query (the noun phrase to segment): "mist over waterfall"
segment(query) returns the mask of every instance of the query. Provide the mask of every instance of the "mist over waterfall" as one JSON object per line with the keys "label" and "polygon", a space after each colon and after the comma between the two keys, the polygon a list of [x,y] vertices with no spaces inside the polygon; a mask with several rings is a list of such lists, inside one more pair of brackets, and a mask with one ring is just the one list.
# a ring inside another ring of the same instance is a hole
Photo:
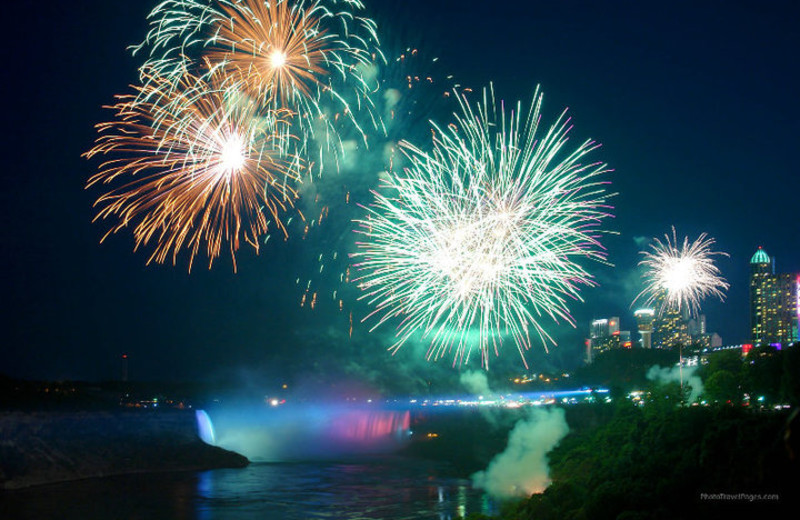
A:
{"label": "mist over waterfall", "polygon": [[221,406],[207,411],[207,416],[213,432],[215,445],[243,454],[253,461],[278,462],[295,460],[328,459],[340,456],[392,452],[406,445],[409,437],[410,411],[326,404],[304,405],[294,404],[274,407],[261,405],[233,405]]}

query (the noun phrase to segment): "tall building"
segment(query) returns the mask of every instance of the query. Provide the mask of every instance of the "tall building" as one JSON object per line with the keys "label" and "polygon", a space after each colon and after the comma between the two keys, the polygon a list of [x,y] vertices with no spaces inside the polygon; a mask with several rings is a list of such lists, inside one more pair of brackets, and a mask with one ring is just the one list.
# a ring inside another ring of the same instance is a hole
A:
{"label": "tall building", "polygon": [[750,299],[750,320],[751,340],[757,344],[764,335],[766,299],[765,287],[768,278],[774,274],[774,262],[760,246],[750,260],[750,279],[749,283]]}
{"label": "tall building", "polygon": [[[707,322],[706,315],[701,314],[695,318],[690,319],[687,324],[688,328],[688,332],[691,338],[691,346],[698,348],[711,348],[713,340],[715,342],[714,335],[717,333],[709,333],[707,330]],[[719,335],[716,335],[717,339],[721,342]]]}
{"label": "tall building", "polygon": [[607,319],[599,319],[593,320],[591,324],[590,335],[591,338],[609,338],[615,333],[619,331],[619,317],[612,317]]}
{"label": "tall building", "polygon": [[685,311],[675,309],[667,308],[654,320],[653,333],[653,346],[657,348],[671,348],[678,345],[687,346],[691,344],[691,338],[688,331],[688,317]]}
{"label": "tall building", "polygon": [[692,338],[699,337],[707,334],[707,320],[705,314],[701,314],[695,318],[691,318],[688,322],[688,329],[689,333]]}
{"label": "tall building", "polygon": [[638,309],[634,313],[638,329],[640,336],[641,347],[648,349],[652,348],[652,337],[655,312],[653,309]]}
{"label": "tall building", "polygon": [[586,358],[591,358],[595,354],[615,347],[619,345],[619,337],[620,333],[619,326],[620,321],[618,317],[613,317],[606,319],[596,319],[591,322],[590,331],[590,335],[588,347],[593,355]]}
{"label": "tall building", "polygon": [[775,261],[760,246],[750,260],[750,321],[751,339],[754,344],[792,343],[799,340],[798,331],[800,324],[800,274],[775,273]]}

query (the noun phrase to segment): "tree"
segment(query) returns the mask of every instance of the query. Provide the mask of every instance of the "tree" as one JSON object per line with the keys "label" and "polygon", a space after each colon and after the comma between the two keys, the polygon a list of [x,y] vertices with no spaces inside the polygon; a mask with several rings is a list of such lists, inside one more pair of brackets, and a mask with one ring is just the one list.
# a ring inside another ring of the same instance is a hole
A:
{"label": "tree", "polygon": [[747,357],[743,373],[743,388],[754,399],[763,395],[768,402],[776,402],[780,394],[783,369],[783,353],[770,346],[764,346],[751,350]]}
{"label": "tree", "polygon": [[742,358],[738,350],[723,350],[723,351],[711,353],[708,358],[707,374],[710,375],[719,370],[726,370],[734,375],[738,375],[743,367]]}
{"label": "tree", "polygon": [[715,401],[726,402],[730,401],[736,403],[741,399],[741,393],[735,376],[728,370],[722,369],[714,372],[708,377],[705,383],[705,393],[709,400]]}
{"label": "tree", "polygon": [[783,372],[781,380],[781,399],[793,406],[800,406],[800,343],[796,343],[784,352],[783,359]]}

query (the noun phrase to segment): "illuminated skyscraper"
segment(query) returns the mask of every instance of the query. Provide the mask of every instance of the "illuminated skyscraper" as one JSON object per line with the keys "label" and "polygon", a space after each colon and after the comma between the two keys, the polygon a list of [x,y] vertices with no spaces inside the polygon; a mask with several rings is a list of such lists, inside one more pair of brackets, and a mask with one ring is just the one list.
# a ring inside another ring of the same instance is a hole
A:
{"label": "illuminated skyscraper", "polygon": [[653,309],[639,309],[634,312],[638,330],[641,337],[641,347],[648,349],[652,348],[652,337],[655,312]]}
{"label": "illuminated skyscraper", "polygon": [[[650,324],[651,332],[651,345],[655,348],[671,348],[679,345],[684,346],[689,346],[691,342],[688,325],[689,321],[689,314],[688,307],[684,307],[680,309],[668,306],[664,306],[664,299],[667,294],[662,294],[653,301],[653,307],[656,309],[664,309],[659,313],[654,313]],[[646,324],[648,317],[646,313],[642,318]],[[637,323],[639,323],[639,316],[637,316]]]}
{"label": "illuminated skyscraper", "polygon": [[691,338],[691,344],[698,348],[710,348],[712,339],[712,335],[707,332],[707,324],[706,315],[701,314],[695,318],[691,318],[688,322],[688,332]]}
{"label": "illuminated skyscraper", "polygon": [[705,335],[707,334],[707,322],[705,314],[701,314],[695,318],[691,318],[688,323],[688,330],[690,335],[693,338]]}
{"label": "illuminated skyscraper", "polygon": [[606,350],[619,346],[619,334],[620,336],[619,325],[620,321],[618,317],[612,317],[607,319],[596,319],[591,322],[590,330],[589,349],[593,355]]}
{"label": "illuminated skyscraper", "polygon": [[752,342],[756,344],[789,343],[798,341],[798,329],[800,325],[800,274],[775,274],[775,261],[760,247],[750,260],[750,325]]}
{"label": "illuminated skyscraper", "polygon": [[591,324],[590,337],[595,338],[607,338],[611,336],[616,332],[619,331],[619,317],[613,317],[609,319],[599,319],[593,320]]}
{"label": "illuminated skyscraper", "polygon": [[[653,323],[653,335],[652,343],[655,348],[671,348],[679,345],[688,347],[691,343],[691,338],[689,334],[688,325],[689,317],[688,312],[688,308],[678,309],[668,307],[664,309],[662,313],[656,316]],[[661,308],[661,301],[656,300],[655,305],[656,308]]]}
{"label": "illuminated skyscraper", "polygon": [[765,288],[767,279],[774,274],[774,262],[760,246],[750,261],[750,281],[749,285],[750,293],[750,322],[751,338],[754,343],[758,343],[764,336],[766,297]]}

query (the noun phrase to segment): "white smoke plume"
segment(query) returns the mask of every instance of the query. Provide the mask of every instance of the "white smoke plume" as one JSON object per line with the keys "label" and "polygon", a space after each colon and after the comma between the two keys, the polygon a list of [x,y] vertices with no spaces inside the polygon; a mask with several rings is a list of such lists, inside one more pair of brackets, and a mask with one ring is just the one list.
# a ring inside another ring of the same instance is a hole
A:
{"label": "white smoke plume", "polygon": [[[465,387],[468,392],[480,397],[491,396],[493,393],[489,386],[487,377],[485,372],[481,370],[470,370],[460,374],[459,379],[460,384]],[[491,426],[496,427],[500,426],[500,419],[499,410],[494,407],[480,407],[480,414]]]}
{"label": "white smoke plume", "polygon": [[482,395],[490,395],[491,391],[489,387],[487,376],[483,371],[479,371],[468,371],[461,374],[459,380],[462,385],[471,393],[481,396]]}
{"label": "white smoke plume", "polygon": [[[688,398],[688,402],[695,402],[704,391],[704,389],[701,378],[696,374],[697,366],[683,367],[682,376],[683,386],[690,386],[690,394]],[[679,365],[671,368],[663,368],[658,365],[653,365],[648,371],[646,375],[648,380],[655,381],[662,383],[676,382],[681,383],[681,373]]]}
{"label": "white smoke plume", "polygon": [[528,417],[518,421],[510,433],[507,448],[492,460],[486,470],[475,473],[472,477],[475,486],[484,489],[491,495],[497,498],[509,498],[529,495],[542,492],[549,486],[550,482],[547,454],[566,436],[569,430],[563,409],[559,408],[544,409],[536,407],[529,412]]}

